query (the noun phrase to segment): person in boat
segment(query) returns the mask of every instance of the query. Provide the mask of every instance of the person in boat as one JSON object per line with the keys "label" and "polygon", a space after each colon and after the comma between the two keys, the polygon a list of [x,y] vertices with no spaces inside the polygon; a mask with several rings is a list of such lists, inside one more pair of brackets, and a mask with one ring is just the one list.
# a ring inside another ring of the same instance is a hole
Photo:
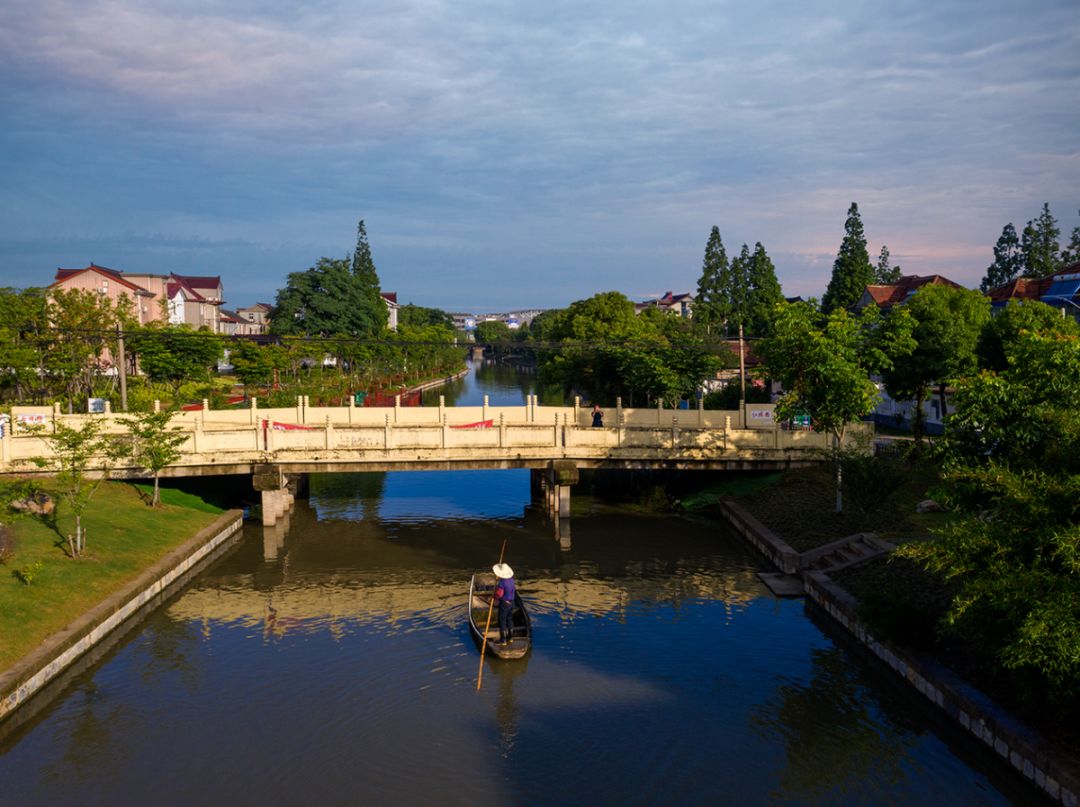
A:
{"label": "person in boat", "polygon": [[603,413],[598,403],[594,403],[592,411],[592,427],[603,427]]}
{"label": "person in boat", "polygon": [[512,569],[507,563],[497,563],[491,568],[497,579],[495,593],[495,600],[498,606],[499,645],[506,645],[512,637],[512,617],[516,588]]}

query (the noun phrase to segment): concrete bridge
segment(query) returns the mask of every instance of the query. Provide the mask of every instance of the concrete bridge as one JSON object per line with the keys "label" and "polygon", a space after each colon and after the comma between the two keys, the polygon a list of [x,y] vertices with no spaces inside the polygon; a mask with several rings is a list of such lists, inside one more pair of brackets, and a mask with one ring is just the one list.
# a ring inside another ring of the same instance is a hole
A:
{"label": "concrete bridge", "polygon": [[[302,396],[292,408],[261,409],[255,399],[243,410],[201,410],[175,413],[172,423],[189,435],[178,461],[162,472],[163,477],[250,474],[262,496],[264,524],[272,524],[290,507],[297,477],[310,473],[373,471],[532,468],[536,489],[555,516],[569,517],[569,492],[580,468],[639,469],[770,470],[820,462],[829,437],[818,432],[781,430],[773,421],[772,405],[747,405],[745,411],[681,410],[614,407],[605,412],[605,428],[591,428],[591,412],[577,404],[563,407],[539,406],[534,396],[520,406],[488,406],[486,395],[482,406],[446,407],[441,397],[439,407],[401,407],[400,398],[392,408],[314,407]],[[108,434],[126,434],[123,414],[64,415],[55,407],[14,407],[12,427],[0,441],[0,474],[48,474],[57,470],[54,462],[40,468],[33,458],[51,458],[49,445],[34,428],[49,430],[56,421],[78,429],[86,419],[101,419]],[[128,462],[108,467],[103,458],[93,470],[117,478],[145,478],[146,470]],[[852,440],[861,428],[851,428]]]}

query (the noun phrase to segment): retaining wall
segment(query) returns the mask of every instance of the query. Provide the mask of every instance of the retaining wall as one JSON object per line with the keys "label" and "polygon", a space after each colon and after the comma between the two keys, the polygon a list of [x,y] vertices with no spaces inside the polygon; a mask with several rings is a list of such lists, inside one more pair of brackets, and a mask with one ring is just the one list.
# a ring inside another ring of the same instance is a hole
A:
{"label": "retaining wall", "polygon": [[230,510],[181,546],[174,550],[128,585],[79,617],[67,627],[51,635],[35,650],[0,675],[0,727],[12,722],[21,707],[56,681],[59,677],[94,651],[130,620],[157,606],[173,587],[229,543],[241,530],[243,522],[241,510]]}

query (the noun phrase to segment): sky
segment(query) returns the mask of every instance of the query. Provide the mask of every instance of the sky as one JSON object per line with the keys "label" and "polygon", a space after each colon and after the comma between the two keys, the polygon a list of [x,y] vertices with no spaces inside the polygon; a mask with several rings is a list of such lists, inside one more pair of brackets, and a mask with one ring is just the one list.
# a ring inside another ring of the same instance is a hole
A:
{"label": "sky", "polygon": [[362,218],[384,291],[396,291],[400,302],[474,313],[563,306],[612,289],[637,300],[695,289],[709,232],[717,225],[730,256],[760,240],[772,257],[786,296],[821,296],[828,281],[851,201],[858,203],[873,259],[884,243],[906,274],[938,274],[977,288],[1005,223],[1022,228],[1048,202],[1064,236],[1080,223],[1080,17],[1075,1],[725,2],[721,0],[499,2],[495,0],[8,0],[0,15],[0,286],[48,285],[57,269],[99,264],[123,271],[221,275],[229,308],[272,301],[289,274],[350,253]]}

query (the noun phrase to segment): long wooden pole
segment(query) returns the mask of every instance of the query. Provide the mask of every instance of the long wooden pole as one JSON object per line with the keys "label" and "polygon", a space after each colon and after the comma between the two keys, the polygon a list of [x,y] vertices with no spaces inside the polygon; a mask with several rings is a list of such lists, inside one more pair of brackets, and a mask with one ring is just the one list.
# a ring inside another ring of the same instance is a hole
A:
{"label": "long wooden pole", "polygon": [[[489,604],[489,610],[482,643],[480,664],[478,674],[477,691],[479,691],[482,683],[483,665],[487,642],[494,604],[494,587]],[[498,563],[502,564],[507,542],[507,538],[503,540]],[[497,577],[494,585],[498,585]],[[470,602],[470,608],[472,607]]]}

